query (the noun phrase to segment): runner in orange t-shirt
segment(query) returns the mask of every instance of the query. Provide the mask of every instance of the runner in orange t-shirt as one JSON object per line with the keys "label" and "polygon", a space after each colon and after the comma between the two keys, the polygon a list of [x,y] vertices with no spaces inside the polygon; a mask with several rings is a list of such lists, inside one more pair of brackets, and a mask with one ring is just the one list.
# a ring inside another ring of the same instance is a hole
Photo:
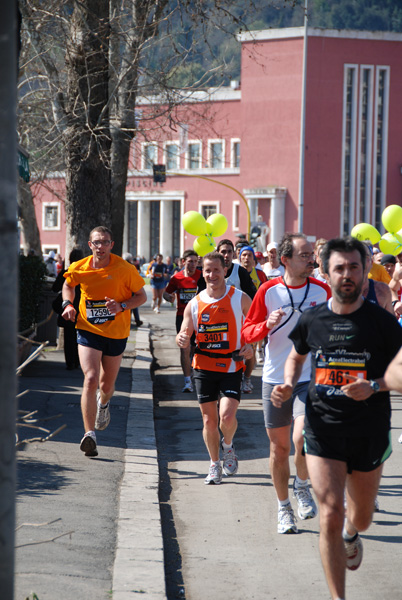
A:
{"label": "runner in orange t-shirt", "polygon": [[111,231],[107,227],[99,226],[92,230],[89,236],[89,245],[92,255],[72,264],[64,275],[62,317],[68,321],[75,321],[76,311],[73,305],[76,285],[80,285],[81,296],[76,327],[80,362],[84,375],[84,382],[81,400],[81,406],[85,433],[79,448],[88,456],[97,456],[95,429],[102,430],[106,428],[110,421],[109,401],[114,393],[115,383],[130,330],[131,310],[143,304],[146,300],[144,282],[134,265],[111,253],[114,244]]}

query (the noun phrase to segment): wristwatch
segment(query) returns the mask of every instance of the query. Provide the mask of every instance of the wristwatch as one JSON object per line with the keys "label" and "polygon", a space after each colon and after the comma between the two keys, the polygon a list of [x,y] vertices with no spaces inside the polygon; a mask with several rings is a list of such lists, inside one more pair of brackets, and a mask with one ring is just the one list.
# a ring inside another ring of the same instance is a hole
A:
{"label": "wristwatch", "polygon": [[127,304],[123,302],[124,303],[120,303],[122,311],[123,312],[128,308]]}
{"label": "wristwatch", "polygon": [[374,393],[375,393],[379,392],[380,388],[380,387],[379,383],[374,380],[369,380],[370,386]]}
{"label": "wristwatch", "polygon": [[62,302],[62,310],[64,311],[66,307],[70,305],[73,306],[73,303],[67,299]]}

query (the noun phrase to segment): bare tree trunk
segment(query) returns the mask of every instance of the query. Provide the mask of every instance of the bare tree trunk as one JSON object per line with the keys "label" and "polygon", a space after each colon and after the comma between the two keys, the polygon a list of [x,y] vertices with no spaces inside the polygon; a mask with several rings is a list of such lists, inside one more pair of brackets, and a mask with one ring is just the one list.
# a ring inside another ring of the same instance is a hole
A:
{"label": "bare tree trunk", "polygon": [[0,396],[1,430],[0,459],[0,581],[1,599],[12,600],[14,596],[15,493],[16,481],[15,458],[16,382],[16,351],[17,329],[17,269],[18,245],[16,216],[17,212],[16,189],[17,156],[16,133],[16,80],[17,64],[16,5],[14,0],[3,0],[0,4],[0,187],[2,191],[0,198],[0,302],[2,323],[0,329],[0,388],[2,392]]}
{"label": "bare tree trunk", "polygon": [[64,132],[67,169],[66,186],[67,190],[66,205],[67,238],[71,245],[79,245],[87,249],[88,235],[91,229],[98,225],[111,226],[110,134],[108,120],[108,56],[106,40],[109,33],[108,10],[108,0],[86,0],[75,6],[71,21],[71,38],[68,45],[66,59],[68,78],[66,108],[68,126]]}
{"label": "bare tree trunk", "polygon": [[29,185],[20,178],[19,177],[17,191],[18,193],[17,198],[20,211],[20,221],[23,238],[24,254],[28,255],[31,250],[38,256],[42,255],[40,235],[37,224],[31,189]]}

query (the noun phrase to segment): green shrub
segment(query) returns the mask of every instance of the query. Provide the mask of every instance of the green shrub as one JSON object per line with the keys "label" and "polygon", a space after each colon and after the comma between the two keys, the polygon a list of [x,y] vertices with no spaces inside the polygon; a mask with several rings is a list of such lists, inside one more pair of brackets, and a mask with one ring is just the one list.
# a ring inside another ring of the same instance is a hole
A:
{"label": "green shrub", "polygon": [[20,255],[19,262],[19,319],[18,332],[24,332],[32,326],[36,324],[39,316],[39,300],[44,284],[46,272],[46,266],[40,257],[36,256],[28,256]]}

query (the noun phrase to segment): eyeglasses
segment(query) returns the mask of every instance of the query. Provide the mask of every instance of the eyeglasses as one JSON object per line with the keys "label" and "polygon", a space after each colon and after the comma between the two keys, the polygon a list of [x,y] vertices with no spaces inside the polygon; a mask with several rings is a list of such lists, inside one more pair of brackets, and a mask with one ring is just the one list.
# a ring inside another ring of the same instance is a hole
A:
{"label": "eyeglasses", "polygon": [[298,257],[306,261],[312,258],[314,258],[315,255],[313,251],[312,253],[304,253],[298,254]]}
{"label": "eyeglasses", "polygon": [[102,246],[106,247],[110,245],[111,244],[111,240],[97,240],[93,241],[90,241],[90,244],[96,247],[100,247]]}

